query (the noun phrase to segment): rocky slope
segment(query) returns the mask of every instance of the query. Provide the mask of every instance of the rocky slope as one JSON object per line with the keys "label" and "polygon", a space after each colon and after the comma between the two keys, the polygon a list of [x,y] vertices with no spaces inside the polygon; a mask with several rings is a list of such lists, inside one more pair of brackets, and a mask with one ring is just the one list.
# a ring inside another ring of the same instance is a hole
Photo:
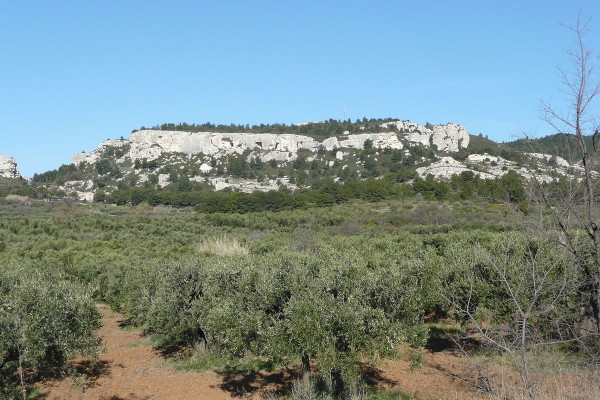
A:
{"label": "rocky slope", "polygon": [[565,159],[547,154],[535,153],[522,153],[526,162],[522,163],[507,160],[501,157],[485,153],[483,154],[471,154],[463,161],[458,161],[451,157],[443,157],[428,165],[416,169],[419,176],[424,177],[430,174],[437,179],[448,179],[465,171],[469,171],[484,179],[492,179],[503,176],[510,171],[515,171],[527,180],[536,179],[541,182],[550,182],[559,176],[576,176],[582,174],[584,170],[580,165],[568,163]]}
{"label": "rocky slope", "polygon": [[[467,129],[457,124],[426,126],[407,121],[394,121],[381,124],[375,128],[380,132],[369,132],[362,126],[354,134],[348,131],[320,140],[306,135],[241,132],[199,132],[147,129],[133,132],[128,139],[108,140],[102,143],[93,151],[76,154],[71,157],[73,164],[90,172],[88,179],[70,180],[61,185],[60,189],[70,193],[76,193],[80,199],[90,200],[98,188],[99,180],[102,189],[109,192],[115,188],[119,181],[127,180],[139,186],[152,184],[162,188],[172,183],[183,175],[192,182],[205,184],[216,190],[231,188],[247,192],[275,190],[283,186],[292,190],[307,185],[303,176],[290,176],[300,168],[315,168],[315,163],[328,169],[330,173],[327,177],[337,180],[343,175],[353,174],[357,177],[364,177],[364,169],[370,162],[360,155],[366,147],[374,150],[370,157],[376,159],[379,152],[400,151],[407,158],[413,153],[427,149],[443,153],[457,152],[467,147],[470,139]],[[236,160],[246,164],[257,163],[269,165],[270,173],[263,170],[255,173],[235,173],[233,164]],[[104,168],[107,163],[111,164],[111,168]]]}
{"label": "rocky slope", "polygon": [[180,191],[211,189],[216,190],[238,190],[246,192],[317,187],[325,181],[345,182],[349,179],[377,178],[394,175],[398,181],[433,175],[436,179],[447,180],[466,171],[485,179],[496,179],[513,170],[526,179],[536,178],[543,181],[550,181],[560,176],[573,176],[581,173],[581,167],[562,158],[541,153],[525,153],[480,137],[471,137],[465,127],[452,123],[444,125],[422,125],[413,122],[388,119],[384,120],[348,122],[330,121],[305,125],[289,126],[260,126],[265,129],[282,133],[266,133],[251,127],[248,132],[227,132],[227,126],[217,126],[212,132],[174,130],[182,127],[169,124],[170,129],[143,129],[132,133],[128,139],[110,140],[101,143],[97,149],[72,156],[72,165],[62,167],[37,181],[53,184],[59,190],[85,200],[92,200],[97,192],[107,194],[133,187],[161,189],[169,186],[171,190]]}

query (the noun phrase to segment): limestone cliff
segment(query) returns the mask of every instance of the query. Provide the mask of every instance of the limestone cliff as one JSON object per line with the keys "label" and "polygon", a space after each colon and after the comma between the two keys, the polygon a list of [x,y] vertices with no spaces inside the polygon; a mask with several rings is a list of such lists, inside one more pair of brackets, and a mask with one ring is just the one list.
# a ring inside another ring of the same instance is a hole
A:
{"label": "limestone cliff", "polygon": [[131,160],[154,160],[166,153],[182,153],[187,155],[202,154],[216,158],[233,154],[241,154],[248,150],[254,152],[264,161],[293,161],[301,148],[315,153],[321,147],[326,150],[341,149],[362,149],[366,141],[370,140],[376,149],[404,149],[403,142],[409,146],[433,147],[439,151],[448,152],[456,152],[468,146],[469,135],[465,127],[455,124],[451,124],[426,127],[415,123],[403,121],[397,121],[381,124],[383,128],[395,128],[398,132],[348,134],[341,138],[331,137],[320,142],[308,136],[289,134],[276,134],[197,132],[146,130],[137,131],[131,134],[128,140],[111,140],[104,142],[95,150],[89,153],[83,152],[70,157],[74,165],[82,162],[95,163],[108,147],[124,149]]}

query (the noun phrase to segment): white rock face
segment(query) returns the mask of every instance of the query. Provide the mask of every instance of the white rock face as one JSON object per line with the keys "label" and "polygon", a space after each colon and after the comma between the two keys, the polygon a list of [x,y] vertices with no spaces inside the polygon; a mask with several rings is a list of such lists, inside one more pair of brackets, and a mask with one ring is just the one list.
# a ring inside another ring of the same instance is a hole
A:
{"label": "white rock face", "polygon": [[91,190],[93,186],[93,181],[91,180],[84,181],[80,180],[73,181],[68,181],[58,188],[68,194],[74,193],[79,201],[85,201],[89,202],[93,201],[94,196],[94,192]]}
{"label": "white rock face", "polygon": [[234,188],[246,193],[251,193],[255,191],[264,191],[278,190],[281,185],[293,190],[297,189],[297,186],[289,182],[289,178],[285,177],[276,180],[272,179],[259,182],[253,180],[234,178],[229,178],[218,177],[206,180],[218,191],[228,188]]}
{"label": "white rock face", "polygon": [[[279,162],[294,161],[297,157],[297,152],[302,149],[315,153],[321,146],[329,151],[336,149],[362,149],[366,140],[371,140],[376,149],[404,149],[401,140],[405,140],[411,145],[436,146],[440,151],[455,152],[469,145],[469,135],[465,128],[456,124],[449,124],[442,126],[434,126],[430,129],[415,123],[404,121],[387,122],[381,126],[388,127],[393,126],[400,130],[400,136],[394,132],[349,134],[344,133],[343,140],[336,137],[328,138],[321,142],[307,136],[290,134],[221,133],[209,132],[195,132],[144,130],[132,133],[128,140],[109,140],[104,142],[95,150],[89,153],[83,152],[70,157],[73,163],[78,164],[82,162],[94,164],[108,147],[123,148],[131,160],[145,159],[154,160],[166,153],[182,153],[190,157],[199,153],[216,158],[233,154],[241,154],[249,149],[264,161],[275,160]],[[122,158],[116,162],[124,162]]]}
{"label": "white rock face", "polygon": [[364,148],[364,144],[367,140],[371,140],[373,143],[373,147],[381,149],[385,148],[398,149],[402,149],[403,145],[398,138],[396,133],[390,132],[385,133],[372,133],[349,135],[346,139],[339,142],[335,147],[340,148],[349,148],[362,149]]}
{"label": "white rock face", "polygon": [[549,154],[539,153],[524,153],[530,157],[537,159],[543,160],[547,162],[551,162],[553,160],[555,161],[557,166],[565,168],[569,168],[570,164],[564,159],[558,156],[553,156]]}
{"label": "white rock face", "polygon": [[[430,173],[437,179],[450,179],[453,175],[457,175],[464,171],[470,171],[484,179],[491,179],[501,177],[511,171],[516,172],[528,181],[535,180],[546,183],[554,181],[557,175],[568,176],[580,176],[582,172],[580,167],[576,165],[571,165],[565,160],[559,157],[554,157],[548,154],[534,153],[527,153],[532,158],[543,162],[534,164],[536,166],[529,168],[517,165],[517,163],[495,156],[486,153],[484,154],[473,154],[469,155],[464,163],[459,162],[450,157],[444,157],[426,167],[421,167],[416,170],[420,177],[425,177]],[[550,164],[550,159],[555,159],[556,163]]]}
{"label": "white rock face", "polygon": [[158,185],[162,188],[170,184],[169,177],[169,175],[167,174],[159,174],[158,177]]}
{"label": "white rock face", "polygon": [[431,128],[409,121],[394,121],[382,124],[381,127],[388,128],[392,126],[396,127],[412,145],[421,145],[428,148],[434,145],[439,151],[450,152],[457,152],[462,148],[468,147],[470,137],[468,132],[465,127],[454,123],[449,123],[445,125],[436,125]]}
{"label": "white rock face", "polygon": [[210,172],[213,168],[213,167],[208,164],[204,163],[200,166],[200,168],[201,172],[206,173]]}
{"label": "white rock face", "polygon": [[99,145],[97,149],[93,151],[88,153],[83,151],[70,157],[71,161],[76,165],[82,162],[86,162],[92,164],[96,162],[107,148],[112,147],[120,148],[125,146],[130,143],[126,140],[106,140]]}
{"label": "white rock face", "polygon": [[15,159],[10,156],[0,156],[0,177],[6,178],[17,179],[21,177],[18,170],[18,166]]}
{"label": "white rock face", "polygon": [[241,154],[246,150],[263,150],[282,153],[287,158],[287,153],[295,153],[300,149],[306,149],[310,151],[316,151],[319,143],[315,140],[306,136],[286,134],[279,135],[271,134],[230,133],[191,132],[143,130],[132,133],[129,139],[130,147],[129,155],[133,159],[145,159],[152,160],[157,158],[164,153],[183,153],[189,155],[200,153],[216,157],[233,154]]}
{"label": "white rock face", "polygon": [[453,175],[457,175],[465,171],[471,171],[485,179],[490,179],[495,177],[494,175],[478,171],[473,170],[466,165],[458,161],[451,157],[442,157],[440,160],[428,166],[417,168],[416,170],[420,177],[425,177],[430,174],[434,176],[437,179],[450,179]]}
{"label": "white rock face", "polygon": [[467,148],[470,138],[469,134],[465,128],[456,124],[450,123],[443,126],[437,125],[433,127],[433,132],[432,141],[439,151],[452,152],[458,152],[462,148]]}

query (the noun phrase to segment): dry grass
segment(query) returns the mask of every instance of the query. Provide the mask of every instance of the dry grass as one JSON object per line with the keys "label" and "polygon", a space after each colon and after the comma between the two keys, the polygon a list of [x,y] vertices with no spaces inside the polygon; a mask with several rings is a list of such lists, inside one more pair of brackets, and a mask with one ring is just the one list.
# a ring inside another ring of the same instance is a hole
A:
{"label": "dry grass", "polygon": [[221,256],[232,256],[249,255],[250,253],[249,249],[234,238],[230,238],[226,236],[219,237],[206,239],[197,245],[196,249],[199,253],[216,255]]}
{"label": "dry grass", "polygon": [[[538,377],[533,393],[535,400],[595,400],[600,399],[600,374],[596,372],[590,372],[586,373],[564,373],[553,375],[547,375],[543,377]],[[499,400],[503,400],[508,398],[518,400],[531,400],[524,389],[507,384],[498,386],[495,395],[491,398]]]}
{"label": "dry grass", "polygon": [[29,199],[27,196],[23,196],[11,194],[10,194],[6,196],[5,201],[8,203],[24,203],[30,200]]}

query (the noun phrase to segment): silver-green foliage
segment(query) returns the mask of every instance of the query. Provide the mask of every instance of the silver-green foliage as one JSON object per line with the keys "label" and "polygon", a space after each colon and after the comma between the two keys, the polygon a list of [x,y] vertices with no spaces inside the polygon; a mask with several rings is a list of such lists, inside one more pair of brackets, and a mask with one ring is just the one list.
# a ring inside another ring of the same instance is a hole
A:
{"label": "silver-green foliage", "polygon": [[209,347],[233,358],[242,358],[248,355],[257,356],[274,363],[288,363],[303,359],[325,373],[335,373],[345,380],[355,375],[358,361],[364,357],[393,355],[399,342],[406,341],[419,345],[423,343],[427,331],[421,328],[424,310],[433,303],[427,277],[432,274],[437,261],[434,252],[383,240],[379,244],[384,249],[374,248],[364,252],[369,243],[323,245],[314,252],[278,251],[263,255],[226,257],[206,257],[166,263],[151,263],[143,268],[144,274],[137,273],[135,267],[117,273],[123,281],[137,280],[137,284],[128,284],[128,293],[119,296],[125,309],[136,310],[133,316],[150,331],[170,336],[175,341],[206,341]]}
{"label": "silver-green foliage", "polygon": [[31,266],[15,264],[0,264],[0,383],[6,386],[19,380],[24,387],[24,370],[29,368],[46,369],[53,371],[62,370],[76,353],[80,353],[87,356],[94,355],[98,348],[99,342],[95,332],[99,327],[99,314],[89,295],[77,285],[67,282],[58,274]]}

